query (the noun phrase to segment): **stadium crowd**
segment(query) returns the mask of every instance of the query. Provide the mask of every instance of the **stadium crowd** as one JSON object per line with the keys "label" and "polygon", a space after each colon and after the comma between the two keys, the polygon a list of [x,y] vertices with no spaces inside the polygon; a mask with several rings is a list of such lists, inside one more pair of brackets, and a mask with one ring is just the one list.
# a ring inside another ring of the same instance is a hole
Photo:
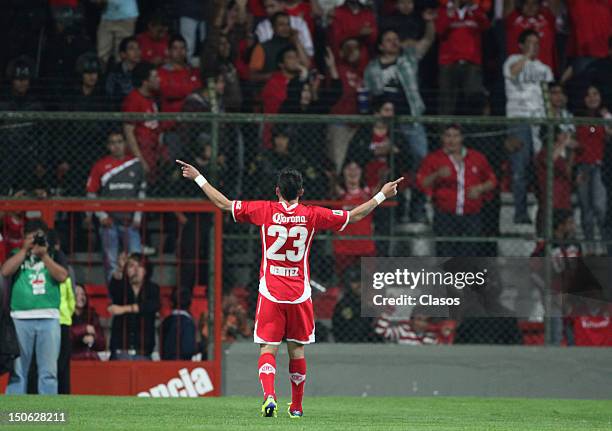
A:
{"label": "stadium crowd", "polygon": [[[364,219],[333,239],[333,251],[338,289],[318,334],[321,341],[427,344],[462,342],[527,343],[529,329],[512,319],[502,322],[494,334],[485,333],[490,322],[476,319],[459,322],[432,318],[419,308],[402,321],[385,314],[375,319],[360,318],[360,284],[354,268],[360,257],[379,255],[380,245],[371,239],[342,240],[342,235],[371,235],[389,228],[385,211],[397,211],[398,220],[427,224],[426,201],[430,198],[433,208],[432,232],[440,236],[493,236],[499,231],[500,191],[512,193],[514,224],[531,224],[526,195],[534,190],[538,199],[537,232],[543,234],[546,199],[546,151],[543,142],[544,127],[517,125],[498,132],[493,146],[456,121],[438,128],[407,121],[392,129],[394,116],[449,115],[567,118],[554,132],[553,231],[557,241],[552,252],[562,257],[603,253],[600,249],[566,243],[576,239],[572,194],[578,197],[582,233],[585,239],[612,238],[612,127],[570,124],[572,117],[611,118],[612,96],[612,0],[348,0],[344,1],[296,0],[137,1],[133,0],[30,0],[12,3],[0,18],[0,30],[9,42],[0,51],[0,70],[7,70],[0,98],[0,111],[48,111],[144,113],[221,112],[233,113],[374,115],[373,124],[361,125],[339,122],[322,128],[298,123],[220,125],[220,148],[213,150],[210,124],[169,121],[63,121],[3,122],[0,152],[0,196],[47,198],[53,196],[98,198],[200,197],[199,191],[179,177],[173,159],[188,159],[204,173],[215,172],[220,186],[237,198],[273,198],[275,174],[287,164],[303,171],[308,199],[334,199],[351,208],[366,199],[391,176],[402,173],[408,180],[396,206]],[[27,338],[28,351],[18,361],[8,391],[27,392],[30,362],[41,393],[65,389],[67,358],[80,359],[150,359],[155,351],[163,359],[206,357],[209,318],[203,308],[194,307],[197,295],[194,286],[206,284],[197,263],[180,265],[181,284],[168,293],[154,283],[142,213],[82,213],[77,236],[95,228],[103,255],[109,300],[93,308],[87,297],[93,290],[75,276],[58,246],[70,238],[67,220],[56,221],[57,234],[50,235],[32,214],[2,213],[2,275],[13,282],[10,305],[19,335]],[[30,328],[25,321],[31,306],[20,299],[20,277],[28,277],[13,260],[17,255],[47,269],[51,276],[40,281],[41,301],[54,287],[65,286],[48,299],[49,311],[36,319],[61,320],[59,330],[50,324]],[[579,345],[611,345],[612,323],[602,310],[591,310],[560,322],[557,341]],[[249,309],[254,306],[240,288],[225,292],[223,338],[227,343],[253,335]],[[179,211],[166,219],[168,232],[181,229],[183,242],[166,247],[188,260],[198,255],[199,218]],[[470,248],[446,241],[436,244],[437,256],[492,255],[484,243]],[[32,251],[32,235],[40,230],[47,235],[47,244]],[[59,357],[57,366],[39,357]],[[539,243],[532,255],[543,253]]]}

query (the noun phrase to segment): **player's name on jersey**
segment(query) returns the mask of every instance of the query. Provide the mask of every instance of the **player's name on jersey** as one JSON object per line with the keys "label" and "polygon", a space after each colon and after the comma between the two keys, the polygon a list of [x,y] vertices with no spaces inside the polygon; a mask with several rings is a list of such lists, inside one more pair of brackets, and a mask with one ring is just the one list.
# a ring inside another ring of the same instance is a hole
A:
{"label": "player's name on jersey", "polygon": [[298,277],[299,275],[299,268],[293,267],[282,267],[271,265],[270,268],[270,273],[273,275],[285,277]]}

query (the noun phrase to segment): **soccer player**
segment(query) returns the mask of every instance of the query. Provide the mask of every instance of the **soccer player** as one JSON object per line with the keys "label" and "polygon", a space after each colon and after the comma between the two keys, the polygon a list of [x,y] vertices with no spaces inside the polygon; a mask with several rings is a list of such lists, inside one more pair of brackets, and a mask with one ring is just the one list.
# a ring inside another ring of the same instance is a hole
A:
{"label": "soccer player", "polygon": [[236,222],[250,223],[260,226],[262,242],[262,261],[260,267],[259,294],[255,319],[254,342],[260,344],[260,354],[258,363],[259,377],[264,392],[264,400],[261,411],[263,417],[276,417],[278,405],[275,394],[274,383],[276,371],[276,353],[284,337],[287,341],[292,398],[288,413],[291,418],[300,418],[302,414],[302,402],[306,372],[306,363],[304,355],[304,345],[314,343],[314,316],[311,295],[309,263],[310,246],[316,231],[326,229],[341,231],[349,224],[360,221],[386,199],[397,195],[397,187],[404,177],[385,184],[373,198],[349,211],[302,205],[298,202],[304,191],[301,173],[294,169],[284,168],[279,174],[276,189],[278,202],[266,201],[231,201],[209,183],[196,168],[182,161],[176,160],[181,166],[183,177],[194,180],[215,206],[231,213]]}

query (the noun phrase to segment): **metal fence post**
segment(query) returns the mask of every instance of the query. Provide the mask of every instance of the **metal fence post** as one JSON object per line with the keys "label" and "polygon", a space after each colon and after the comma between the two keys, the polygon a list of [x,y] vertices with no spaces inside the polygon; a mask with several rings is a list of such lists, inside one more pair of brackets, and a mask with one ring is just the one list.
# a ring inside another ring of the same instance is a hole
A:
{"label": "metal fence post", "polygon": [[551,263],[553,232],[553,215],[554,211],[553,204],[554,165],[553,154],[555,127],[552,123],[547,126],[547,132],[546,149],[547,153],[546,164],[546,193],[545,200],[546,204],[545,213],[545,228],[544,232],[545,250],[544,257],[545,271],[544,302],[545,320],[545,344],[550,345],[559,341],[554,339],[552,310],[553,306],[551,292],[552,268]]}

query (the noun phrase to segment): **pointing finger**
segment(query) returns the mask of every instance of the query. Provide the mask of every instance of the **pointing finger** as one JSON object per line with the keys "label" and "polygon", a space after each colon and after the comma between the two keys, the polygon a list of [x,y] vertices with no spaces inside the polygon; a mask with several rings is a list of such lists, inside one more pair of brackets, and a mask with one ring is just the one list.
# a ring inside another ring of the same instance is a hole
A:
{"label": "pointing finger", "polygon": [[404,180],[404,177],[401,177],[396,180],[392,182],[392,185],[396,185],[400,183],[400,182]]}
{"label": "pointing finger", "polygon": [[180,160],[176,159],[175,162],[179,164],[186,167],[187,167],[191,166],[185,162],[184,162]]}

